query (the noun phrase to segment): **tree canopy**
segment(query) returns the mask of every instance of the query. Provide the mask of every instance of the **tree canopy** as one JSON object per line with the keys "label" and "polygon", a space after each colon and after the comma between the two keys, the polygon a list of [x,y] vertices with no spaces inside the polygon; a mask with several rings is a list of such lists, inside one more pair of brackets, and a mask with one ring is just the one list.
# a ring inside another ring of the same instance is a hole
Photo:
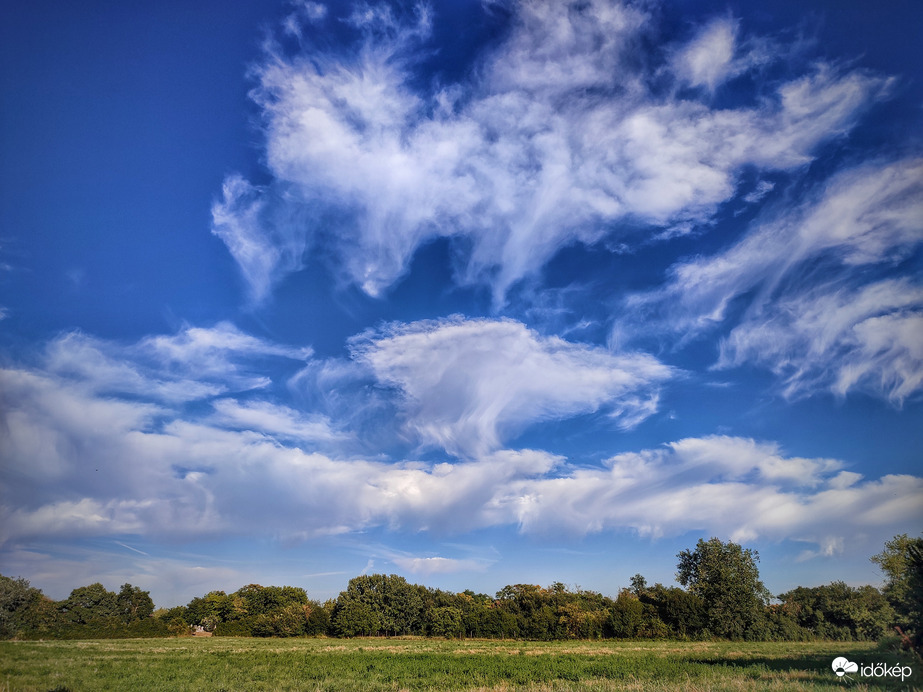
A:
{"label": "tree canopy", "polygon": [[759,559],[758,553],[731,542],[724,543],[718,537],[706,541],[700,538],[695,549],[681,551],[677,556],[679,560],[676,578],[681,585],[688,587],[689,592],[703,599],[706,625],[712,635],[734,639],[759,637],[762,633],[764,609],[772,597],[761,581],[756,563]]}
{"label": "tree canopy", "polygon": [[148,592],[126,582],[116,594],[98,583],[75,588],[66,599],[54,602],[24,580],[0,576],[0,638],[83,638],[187,635],[196,625],[216,635],[278,637],[322,635],[346,637],[407,635],[535,639],[665,638],[696,639],[706,638],[796,640],[810,639],[863,640],[880,638],[898,625],[919,644],[923,589],[923,540],[900,535],[887,543],[882,553],[872,558],[888,576],[883,592],[872,586],[851,587],[841,580],[823,586],[797,587],[780,595],[774,604],[759,577],[757,552],[713,537],[677,554],[677,580],[684,588],[652,584],[638,573],[613,597],[555,582],[546,587],[525,582],[504,586],[493,596],[468,590],[457,593],[411,583],[399,575],[372,574],[354,577],[336,599],[322,603],[311,599],[302,587],[248,584],[231,593],[216,590],[194,598],[186,605],[156,611]]}

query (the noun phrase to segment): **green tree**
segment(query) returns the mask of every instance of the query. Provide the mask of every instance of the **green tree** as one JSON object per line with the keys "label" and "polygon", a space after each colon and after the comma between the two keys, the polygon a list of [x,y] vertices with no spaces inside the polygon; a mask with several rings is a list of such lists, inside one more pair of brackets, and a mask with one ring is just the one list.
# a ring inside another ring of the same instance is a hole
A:
{"label": "green tree", "polygon": [[910,637],[914,647],[919,651],[923,648],[923,537],[911,538],[906,534],[899,534],[885,544],[884,550],[871,558],[871,562],[877,563],[886,576],[884,593],[896,612],[897,625]]}
{"label": "green tree", "polygon": [[427,610],[427,625],[428,633],[433,636],[448,638],[455,638],[463,636],[464,632],[464,623],[462,609],[450,606],[441,606]]}
{"label": "green tree", "polygon": [[[335,629],[339,632],[354,632],[343,636],[355,636],[359,634],[382,634],[391,635],[416,633],[422,634],[424,629],[422,588],[408,583],[404,578],[396,575],[373,574],[356,577],[350,580],[346,590],[339,595],[333,621]],[[367,631],[362,630],[376,623],[375,628]]]}
{"label": "green tree", "polygon": [[116,603],[119,617],[123,623],[128,624],[150,617],[154,610],[154,604],[148,591],[144,591],[126,582],[121,588],[116,598]]}
{"label": "green tree", "polygon": [[677,581],[704,602],[706,626],[711,634],[731,639],[760,638],[763,634],[764,612],[771,595],[760,580],[757,565],[758,553],[731,542],[724,543],[717,538],[713,538],[708,541],[698,540],[695,550],[683,550],[678,555]]}
{"label": "green tree", "polygon": [[14,636],[35,634],[46,631],[53,626],[56,614],[53,602],[42,594],[40,590],[30,586],[29,581],[23,578],[13,579],[0,574],[0,638],[9,638]]}
{"label": "green tree", "polygon": [[658,583],[651,587],[645,589],[640,599],[643,603],[648,603],[653,607],[659,618],[670,629],[674,636],[685,638],[697,636],[705,627],[705,612],[704,601],[699,595],[674,587],[665,587]]}
{"label": "green tree", "polygon": [[638,636],[642,628],[645,612],[645,607],[634,591],[627,589],[622,589],[618,596],[612,604],[606,628],[607,636],[618,638],[633,638]]}
{"label": "green tree", "polygon": [[381,621],[376,611],[365,601],[358,599],[339,599],[333,617],[333,629],[337,635],[344,637],[367,636],[378,633],[381,629]]}
{"label": "green tree", "polygon": [[305,635],[323,635],[327,633],[330,627],[330,614],[334,607],[333,602],[322,604],[316,601],[310,601],[308,605],[309,610],[304,630]]}
{"label": "green tree", "polygon": [[647,590],[647,582],[645,577],[639,573],[636,573],[631,579],[631,590],[636,596],[640,596]]}
{"label": "green tree", "polygon": [[107,590],[101,583],[96,583],[74,589],[68,598],[58,604],[59,609],[64,615],[66,621],[73,624],[96,624],[108,619],[117,617],[119,613],[118,603],[116,594]]}
{"label": "green tree", "polygon": [[[271,615],[273,611],[294,604],[303,605],[309,601],[305,590],[299,587],[283,586],[262,586],[258,584],[251,584],[243,587],[233,594],[243,602],[239,606],[250,616],[257,616],[262,614]],[[234,607],[234,601],[232,597],[230,606]]]}
{"label": "green tree", "polygon": [[864,640],[877,639],[884,635],[894,618],[894,612],[882,593],[872,586],[851,587],[840,580],[827,585],[816,587],[798,587],[779,596],[783,611],[792,617],[798,627],[807,630],[814,636],[826,639],[843,640]]}

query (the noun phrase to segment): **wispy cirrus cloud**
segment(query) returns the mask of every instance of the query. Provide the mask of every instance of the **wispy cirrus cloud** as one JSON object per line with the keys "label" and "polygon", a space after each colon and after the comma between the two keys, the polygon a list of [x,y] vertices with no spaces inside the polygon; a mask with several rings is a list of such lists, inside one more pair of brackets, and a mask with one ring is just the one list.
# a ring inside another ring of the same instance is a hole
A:
{"label": "wispy cirrus cloud", "polygon": [[241,430],[255,430],[290,440],[318,443],[330,443],[348,439],[348,435],[336,430],[328,417],[321,414],[311,413],[307,414],[284,405],[265,401],[240,401],[230,398],[221,398],[212,403],[216,414],[209,419],[213,423],[222,427]]}
{"label": "wispy cirrus cloud", "polygon": [[426,557],[395,557],[391,560],[401,568],[413,574],[424,576],[439,574],[448,574],[463,571],[484,571],[491,563],[485,560],[450,558],[439,556],[428,556]]}
{"label": "wispy cirrus cloud", "polygon": [[425,443],[436,444],[451,453],[476,458],[502,446],[502,442],[535,422],[570,418],[580,414],[604,411],[622,428],[631,428],[656,411],[660,386],[678,373],[648,354],[634,352],[614,353],[600,347],[569,342],[557,337],[544,337],[511,319],[466,319],[458,317],[407,324],[393,324],[376,332],[367,333],[353,340],[353,358],[368,367],[380,382],[400,389],[407,427],[416,433]]}
{"label": "wispy cirrus cloud", "polygon": [[735,327],[721,343],[717,368],[726,369],[750,362],[769,367],[781,380],[783,395],[797,397],[825,389],[842,397],[854,389],[885,398],[899,406],[908,398],[923,390],[923,287],[906,279],[876,281],[857,289],[838,286],[821,286],[802,295],[785,297]]}
{"label": "wispy cirrus cloud", "polygon": [[[731,333],[721,342],[720,369],[753,362],[770,368],[783,379],[783,392],[790,397],[824,389],[841,395],[858,388],[898,403],[920,390],[923,372],[920,344],[921,289],[910,268],[901,270],[901,263],[923,243],[923,159],[911,158],[884,163],[872,162],[837,174],[811,197],[756,224],[742,239],[723,252],[682,262],[670,268],[668,283],[652,292],[630,296],[624,303],[629,312],[644,317],[643,327],[627,318],[615,327],[620,336],[645,333],[669,333],[686,340],[731,321]],[[875,269],[887,269],[891,274],[887,279]]]}
{"label": "wispy cirrus cloud", "polygon": [[[637,7],[608,0],[585,2],[511,2],[512,27],[505,41],[485,52],[466,80],[421,89],[418,71],[426,56],[434,13],[422,5],[400,17],[387,7],[357,11],[349,18],[359,36],[351,54],[325,52],[306,39],[293,56],[274,46],[255,71],[258,82],[252,96],[263,112],[266,158],[273,181],[259,189],[235,175],[227,178],[222,199],[213,206],[213,231],[222,238],[240,266],[254,299],[264,299],[279,279],[302,266],[303,256],[319,238],[331,245],[342,277],[371,295],[379,295],[404,274],[416,249],[435,237],[465,238],[459,281],[489,283],[499,306],[511,285],[534,274],[564,246],[616,239],[631,242],[639,226],[656,235],[682,233],[689,222],[707,222],[722,203],[734,196],[742,169],[788,170],[810,162],[817,144],[849,131],[864,108],[887,94],[890,80],[820,62],[793,78],[775,83],[767,96],[733,108],[713,108],[710,95],[726,80],[773,59],[773,50],[739,38],[743,31],[733,19],[712,20],[685,45],[662,48],[638,60],[638,52],[650,51],[643,37],[656,30],[652,16]],[[656,77],[682,85],[707,87],[701,99],[649,87]]]}
{"label": "wispy cirrus cloud", "polygon": [[805,201],[767,212],[768,219],[756,222],[743,238],[721,253],[678,263],[670,268],[667,284],[649,293],[629,296],[625,305],[659,321],[653,325],[691,337],[721,322],[727,317],[730,301],[745,293],[757,290],[750,312],[756,312],[782,291],[805,287],[806,264],[826,259],[831,264],[824,280],[850,278],[854,283],[862,277],[848,277],[853,269],[866,265],[891,264],[903,258],[922,242],[923,196],[923,159],[910,158],[887,163],[870,163],[836,174]]}
{"label": "wispy cirrus cloud", "polygon": [[731,18],[725,17],[713,20],[701,27],[690,41],[678,49],[670,61],[672,70],[680,80],[693,87],[705,87],[712,92],[727,80],[734,77],[771,58],[768,50],[758,50],[754,48],[741,52],[738,39],[739,23]]}
{"label": "wispy cirrus cloud", "polygon": [[243,333],[230,323],[222,322],[210,328],[186,327],[175,334],[150,336],[130,344],[102,340],[78,331],[68,332],[52,340],[44,350],[43,367],[49,372],[66,377],[96,391],[136,395],[173,403],[204,398],[230,391],[241,391],[264,388],[270,382],[259,363],[267,359],[308,360],[313,352],[310,348],[297,348],[280,345]]}

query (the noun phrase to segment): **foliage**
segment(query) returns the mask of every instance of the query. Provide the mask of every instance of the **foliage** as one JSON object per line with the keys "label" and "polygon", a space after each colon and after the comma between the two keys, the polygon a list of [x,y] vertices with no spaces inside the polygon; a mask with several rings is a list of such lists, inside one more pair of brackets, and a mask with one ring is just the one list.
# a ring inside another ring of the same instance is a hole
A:
{"label": "foliage", "polygon": [[423,627],[423,600],[420,587],[409,584],[402,576],[376,574],[359,576],[350,580],[346,590],[339,595],[333,615],[334,630],[342,636],[348,637],[366,634],[394,635],[420,633]]}
{"label": "foliage", "polygon": [[149,593],[127,583],[115,594],[98,583],[74,589],[66,600],[53,602],[23,579],[0,578],[0,637],[34,639],[112,638],[186,635],[197,625],[221,637],[390,636],[410,635],[448,638],[526,639],[530,640],[675,639],[713,640],[719,638],[783,641],[827,639],[851,641],[881,638],[896,623],[920,641],[919,620],[923,554],[916,546],[921,540],[898,536],[875,559],[890,576],[884,594],[871,586],[851,587],[840,581],[817,587],[798,587],[780,596],[780,602],[770,605],[756,566],[757,554],[736,544],[700,540],[695,549],[680,552],[677,578],[687,589],[659,584],[650,585],[640,573],[631,578],[631,589],[621,589],[615,598],[556,582],[547,587],[522,583],[504,586],[493,597],[468,590],[455,593],[413,584],[396,575],[373,574],[355,577],[338,597],[323,604],[309,599],[303,588],[249,584],[232,593],[212,591],[181,606],[155,611]]}
{"label": "foliage", "polygon": [[779,596],[782,611],[790,617],[798,627],[809,631],[818,638],[848,640],[872,640],[881,638],[887,634],[895,615],[894,611],[883,594],[872,586],[851,587],[840,580],[828,585],[810,588],[799,587]]}
{"label": "foliage", "polygon": [[756,563],[759,559],[758,553],[731,542],[724,543],[715,537],[707,541],[700,538],[694,551],[684,550],[678,554],[678,564],[677,581],[703,600],[706,626],[711,634],[729,639],[760,639],[764,632],[765,607],[771,596],[760,580]]}
{"label": "foliage", "polygon": [[658,583],[642,592],[641,600],[651,605],[657,617],[668,629],[671,635],[682,638],[697,636],[703,633],[706,627],[706,612],[704,599],[698,594],[675,587],[665,587]]}
{"label": "foliage", "polygon": [[64,621],[71,624],[96,624],[118,616],[119,608],[116,594],[107,590],[101,583],[96,583],[74,589],[66,600],[59,602],[58,607],[63,616]]}
{"label": "foliage", "polygon": [[910,639],[912,645],[918,653],[923,653],[923,537],[911,538],[906,534],[899,534],[886,543],[883,551],[870,559],[882,569],[886,576],[884,593],[896,612],[895,622]]}
{"label": "foliage", "polygon": [[116,597],[116,605],[119,617],[123,623],[127,624],[145,619],[151,616],[154,610],[154,604],[148,591],[144,591],[126,582]]}
{"label": "foliage", "polygon": [[45,597],[41,591],[30,586],[29,581],[23,578],[13,579],[0,574],[0,638],[20,637],[32,632],[45,632],[54,624],[56,613],[53,601]]}

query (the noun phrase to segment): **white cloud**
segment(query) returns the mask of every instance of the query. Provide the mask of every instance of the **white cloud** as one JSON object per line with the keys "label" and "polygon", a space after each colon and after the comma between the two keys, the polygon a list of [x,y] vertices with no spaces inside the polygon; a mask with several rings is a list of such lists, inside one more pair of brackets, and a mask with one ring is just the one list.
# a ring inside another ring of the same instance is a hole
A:
{"label": "white cloud", "polygon": [[245,334],[229,323],[220,323],[211,328],[188,327],[173,335],[162,335],[147,337],[133,344],[121,344],[92,337],[79,332],[65,333],[49,343],[45,350],[44,365],[47,371],[69,378],[95,391],[135,395],[173,403],[204,398],[228,391],[241,391],[266,387],[270,380],[261,372],[256,372],[253,363],[269,358],[279,358],[302,362],[311,357],[311,349],[282,346]]}
{"label": "white cloud", "polygon": [[516,321],[452,318],[408,324],[396,324],[353,341],[353,357],[369,367],[379,381],[398,387],[405,397],[403,405],[408,427],[424,441],[465,457],[480,457],[532,423],[567,418],[604,409],[622,427],[632,427],[655,412],[659,385],[676,375],[672,369],[648,355],[639,353],[613,353],[598,347],[568,342],[556,337],[543,337]]}
{"label": "white cloud", "polygon": [[233,429],[257,431],[287,439],[298,441],[320,443],[344,440],[347,436],[335,430],[328,417],[317,414],[306,414],[288,407],[266,401],[240,401],[232,399],[220,399],[212,403],[217,415],[210,418],[210,422],[216,425]]}
{"label": "white cloud", "polygon": [[[17,370],[0,371],[0,389],[7,398],[0,412],[0,475],[0,540],[9,547],[34,539],[50,540],[109,536],[125,542],[130,534],[150,540],[243,536],[296,540],[382,528],[393,531],[460,533],[492,527],[518,526],[523,533],[576,535],[629,529],[646,536],[678,535],[692,530],[749,540],[798,540],[822,546],[857,531],[882,533],[923,519],[923,479],[906,474],[865,480],[834,459],[789,457],[775,444],[730,437],[688,438],[663,447],[616,455],[602,468],[574,467],[560,457],[538,450],[498,450],[473,461],[446,463],[347,458],[305,451],[257,432],[229,430],[172,417],[156,428],[150,427],[151,406],[136,402],[114,401],[58,377]],[[426,573],[479,567],[473,562],[417,559],[407,555],[406,569]]]}
{"label": "white cloud", "polygon": [[661,449],[619,455],[608,461],[609,469],[576,469],[561,478],[529,480],[515,486],[512,492],[518,499],[518,514],[523,531],[581,533],[632,528],[643,535],[679,535],[688,531],[700,531],[739,540],[802,540],[818,544],[860,531],[878,531],[901,522],[923,519],[923,479],[907,475],[890,475],[864,482],[854,477],[844,484],[837,460],[785,457],[776,446],[745,439],[719,436],[682,440]]}
{"label": "white cloud", "polygon": [[425,576],[436,574],[448,574],[463,571],[484,571],[490,563],[473,559],[461,559],[441,557],[395,557],[390,560],[403,569],[414,574]]}
{"label": "white cloud", "polygon": [[[240,268],[254,304],[266,299],[271,289],[280,278],[303,267],[303,255],[308,248],[307,239],[299,227],[310,222],[308,208],[283,192],[269,191],[254,186],[237,175],[229,177],[224,181],[222,199],[212,205],[212,232],[223,241]],[[272,199],[276,193],[280,199]]]}
{"label": "white cloud", "polygon": [[705,86],[712,91],[734,72],[732,61],[735,55],[737,26],[735,22],[727,19],[718,19],[704,26],[693,40],[679,51],[674,60],[674,71],[692,86]]}
{"label": "white cloud", "polygon": [[[709,103],[649,89],[656,65],[670,55],[637,56],[654,20],[639,9],[606,0],[578,2],[515,2],[511,31],[504,43],[490,50],[467,81],[418,92],[415,56],[426,50],[432,18],[420,9],[407,18],[367,8],[352,17],[364,36],[349,58],[311,49],[291,58],[272,48],[258,71],[254,99],[263,111],[267,162],[275,182],[260,190],[234,175],[227,179],[223,201],[215,203],[213,227],[240,265],[254,300],[265,299],[278,279],[302,266],[302,254],[313,245],[333,248],[344,279],[378,296],[404,274],[416,249],[435,237],[464,237],[469,241],[458,281],[490,283],[498,305],[515,282],[535,274],[562,246],[615,239],[630,242],[628,227],[653,226],[653,235],[665,237],[683,231],[687,223],[708,221],[719,206],[735,194],[741,169],[751,165],[763,170],[791,169],[809,162],[818,143],[849,131],[863,107],[887,94],[888,80],[818,64],[803,76],[778,84],[774,96],[736,108],[714,109]],[[769,58],[751,49],[736,55],[736,25],[730,20],[715,20],[673,58],[681,80],[714,88],[723,80]]]}
{"label": "white cloud", "polygon": [[381,525],[395,530],[460,532],[504,522],[505,508],[494,503],[495,490],[514,479],[546,474],[562,460],[543,451],[498,451],[476,462],[431,464],[343,458],[307,452],[257,432],[226,430],[174,416],[156,430],[149,426],[150,407],[136,402],[113,401],[55,378],[14,370],[0,371],[1,390],[9,397],[0,411],[0,457],[4,459],[0,500],[0,542],[15,541],[34,537],[121,536],[127,534],[172,538],[238,535],[267,535],[290,540],[357,531]]}
{"label": "white cloud", "polygon": [[[898,404],[920,388],[923,370],[920,348],[920,314],[923,307],[919,285],[892,269],[923,242],[923,159],[912,158],[886,163],[874,162],[839,173],[808,200],[754,226],[743,239],[718,255],[686,261],[671,268],[668,284],[656,291],[627,298],[628,313],[645,317],[643,323],[623,320],[615,330],[621,336],[661,330],[689,339],[730,319],[732,302],[746,295],[746,309],[722,346],[718,368],[753,362],[766,366],[782,377],[786,395],[808,394],[820,387],[844,394],[855,388],[885,397]],[[885,280],[858,268],[890,268],[895,277]]]}
{"label": "white cloud", "polygon": [[787,297],[737,326],[722,343],[718,367],[727,368],[751,361],[767,366],[781,378],[784,395],[792,397],[825,389],[842,396],[854,388],[881,396],[900,406],[907,398],[923,390],[923,288],[906,280],[886,280],[867,285],[857,290],[820,288],[804,295]]}

